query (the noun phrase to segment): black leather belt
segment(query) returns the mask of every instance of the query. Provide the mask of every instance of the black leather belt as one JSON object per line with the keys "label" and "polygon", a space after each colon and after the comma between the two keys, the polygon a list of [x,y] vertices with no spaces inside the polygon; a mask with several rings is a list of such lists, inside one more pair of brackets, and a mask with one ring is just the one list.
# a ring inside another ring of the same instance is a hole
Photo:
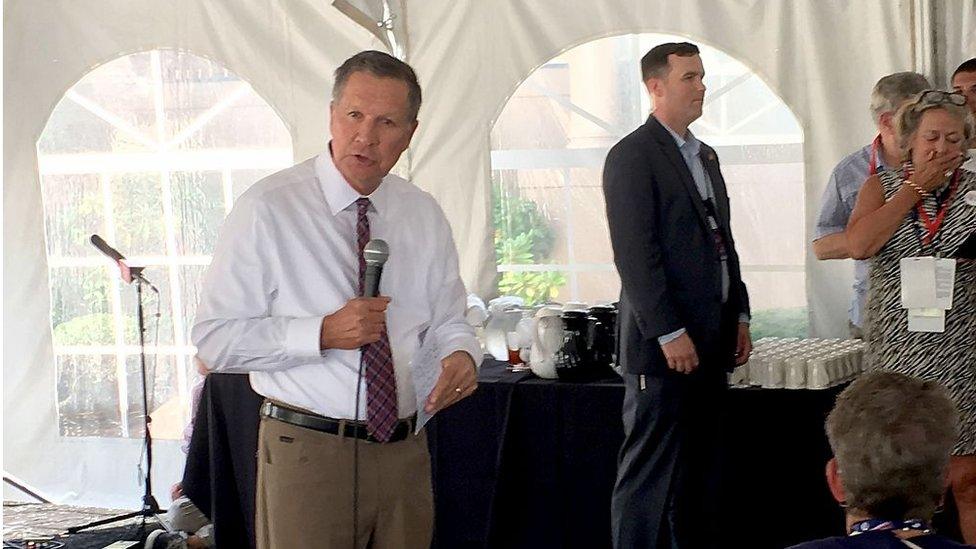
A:
{"label": "black leather belt", "polygon": [[[261,411],[262,415],[293,425],[335,435],[340,435],[340,424],[344,429],[341,436],[360,439],[369,442],[381,442],[368,433],[365,423],[356,423],[350,420],[339,420],[296,410],[279,405],[267,400],[262,406]],[[404,440],[411,434],[415,419],[415,415],[408,418],[399,420],[388,442],[396,442]]]}

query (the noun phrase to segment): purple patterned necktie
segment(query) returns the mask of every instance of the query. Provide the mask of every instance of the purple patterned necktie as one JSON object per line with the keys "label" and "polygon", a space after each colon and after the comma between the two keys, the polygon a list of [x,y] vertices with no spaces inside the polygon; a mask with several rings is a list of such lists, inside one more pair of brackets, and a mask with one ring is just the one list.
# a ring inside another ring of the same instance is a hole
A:
{"label": "purple patterned necktie", "polygon": [[[367,430],[377,440],[384,442],[389,440],[397,423],[398,411],[396,384],[391,349],[386,329],[384,327],[378,341],[362,346],[361,365],[365,371],[366,384]],[[369,198],[361,197],[356,202],[358,209],[357,234],[359,270],[359,296],[364,294],[366,263],[363,250],[370,239],[370,227],[367,213],[370,203]]]}

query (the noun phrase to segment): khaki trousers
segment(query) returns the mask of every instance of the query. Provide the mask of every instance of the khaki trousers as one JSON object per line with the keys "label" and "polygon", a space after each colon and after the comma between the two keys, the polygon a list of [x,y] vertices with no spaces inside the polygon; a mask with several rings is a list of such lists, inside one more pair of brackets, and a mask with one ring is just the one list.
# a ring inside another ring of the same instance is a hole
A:
{"label": "khaki trousers", "polygon": [[[258,484],[256,496],[256,540],[258,549],[299,548],[353,548],[353,460],[355,439],[299,427],[269,417],[262,417],[259,430],[258,459]],[[433,502],[430,458],[425,431],[402,441],[382,444],[358,441],[359,465],[358,534],[355,547],[379,549],[428,549],[431,543],[433,523]]]}

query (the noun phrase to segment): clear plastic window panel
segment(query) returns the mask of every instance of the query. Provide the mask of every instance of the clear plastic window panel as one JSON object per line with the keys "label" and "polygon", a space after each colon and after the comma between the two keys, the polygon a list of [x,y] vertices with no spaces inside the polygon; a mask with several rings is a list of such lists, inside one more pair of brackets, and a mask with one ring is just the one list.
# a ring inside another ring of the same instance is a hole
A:
{"label": "clear plastic window panel", "polygon": [[[639,60],[653,45],[687,38],[656,34],[618,36],[596,40],[564,52],[529,75],[509,100],[491,131],[491,148],[496,261],[499,274],[497,293],[521,295],[528,303],[582,301],[591,304],[616,301],[621,286],[613,264],[601,185],[602,164],[610,147],[645,121],[652,108],[639,74]],[[803,133],[795,116],[754,71],[721,51],[699,44],[706,73],[706,102],[703,115],[690,129],[718,151],[732,204],[732,227],[753,304],[753,335],[797,336],[807,334],[805,276]]]}
{"label": "clear plastic window panel", "polygon": [[127,257],[131,265],[146,266],[145,274],[159,290],[158,295],[146,289],[143,293],[146,325],[148,402],[156,438],[179,438],[189,414],[189,388],[196,376],[189,333],[199,296],[200,279],[209,263],[222,222],[237,198],[259,179],[293,163],[290,133],[272,108],[244,81],[212,60],[179,50],[154,50],[125,56],[96,68],[68,90],[54,110],[37,144],[43,198],[51,296],[51,320],[56,361],[59,424],[62,436],[142,437],[142,388],[135,290],[119,280],[118,270],[87,242],[91,234],[98,234]]}

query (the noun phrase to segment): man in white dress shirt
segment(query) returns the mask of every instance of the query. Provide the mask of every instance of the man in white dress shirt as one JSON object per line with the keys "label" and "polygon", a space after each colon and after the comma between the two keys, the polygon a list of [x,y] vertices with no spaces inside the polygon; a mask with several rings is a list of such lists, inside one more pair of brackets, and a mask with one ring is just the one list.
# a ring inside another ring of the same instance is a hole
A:
{"label": "man in white dress shirt", "polygon": [[[410,66],[385,53],[369,51],[352,56],[336,71],[331,110],[329,147],[323,154],[261,180],[240,197],[225,222],[204,284],[192,336],[200,357],[217,372],[249,372],[252,388],[265,397],[259,437],[256,527],[257,547],[366,547],[430,547],[433,518],[430,460],[425,433],[412,434],[417,408],[409,361],[422,342],[434,337],[443,370],[424,406],[430,413],[451,405],[474,392],[481,351],[472,329],[464,320],[466,291],[459,276],[457,254],[447,219],[432,197],[400,177],[388,174],[416,131],[422,91]],[[382,274],[379,297],[363,297],[363,246],[373,237],[386,240],[390,253]]]}

